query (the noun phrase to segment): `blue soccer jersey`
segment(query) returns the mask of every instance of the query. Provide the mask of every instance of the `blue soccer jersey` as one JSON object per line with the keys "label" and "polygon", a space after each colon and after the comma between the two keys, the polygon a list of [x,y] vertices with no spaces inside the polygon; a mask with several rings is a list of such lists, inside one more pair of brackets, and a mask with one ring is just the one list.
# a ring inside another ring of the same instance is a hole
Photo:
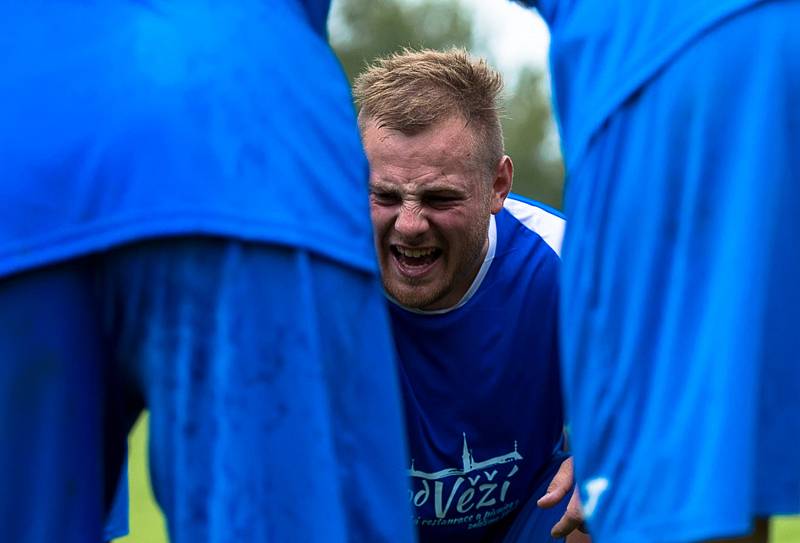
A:
{"label": "blue soccer jersey", "polygon": [[697,36],[726,17],[763,0],[649,0],[645,1],[635,0],[516,0],[521,3],[536,8],[547,22],[551,32],[550,63],[556,108],[565,159],[569,170],[576,165],[593,135],[613,111]]}
{"label": "blue soccer jersey", "polygon": [[390,316],[399,355],[411,459],[409,497],[414,507],[414,520],[422,541],[452,542],[488,541],[500,536],[545,478],[552,475],[552,465],[564,459],[560,453],[563,420],[558,362],[558,330],[557,323],[559,256],[564,220],[558,215],[536,204],[511,196],[490,224],[488,254],[472,286],[455,308],[439,311],[421,312],[390,304]]}
{"label": "blue soccer jersey", "polygon": [[570,224],[564,242],[561,309],[564,387],[585,514],[596,543],[679,543],[745,535],[756,517],[800,512],[800,365],[797,361],[800,348],[800,252],[794,238],[800,229],[800,103],[800,34],[800,3],[796,0],[575,0],[534,2],[550,25],[553,86],[568,174],[565,205]]}
{"label": "blue soccer jersey", "polygon": [[0,478],[0,517],[4,540],[19,542],[58,541],[65,543],[100,541],[102,515],[109,515],[106,538],[126,531],[126,488],[110,512],[102,508],[117,477],[126,430],[144,398],[151,414],[150,451],[152,481],[173,541],[410,541],[413,537],[403,499],[405,461],[393,349],[374,254],[368,204],[367,171],[348,83],[326,39],[329,0],[111,0],[83,2],[35,0],[3,3],[0,19],[0,414],[0,428],[15,442],[0,449],[0,464],[13,467]]}
{"label": "blue soccer jersey", "polygon": [[4,51],[0,77],[0,199],[4,212],[0,227],[0,277],[143,238],[192,234],[218,235],[304,248],[365,270],[376,271],[367,198],[367,164],[361,148],[348,83],[327,41],[325,25],[330,0],[290,0],[214,2],[208,0],[73,2],[4,2],[0,26],[0,47]]}

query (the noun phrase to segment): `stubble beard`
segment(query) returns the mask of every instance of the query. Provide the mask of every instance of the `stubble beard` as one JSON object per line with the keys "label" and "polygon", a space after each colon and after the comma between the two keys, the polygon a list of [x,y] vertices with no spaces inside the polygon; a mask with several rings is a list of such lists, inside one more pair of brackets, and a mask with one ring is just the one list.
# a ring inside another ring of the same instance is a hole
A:
{"label": "stubble beard", "polygon": [[[474,227],[466,231],[466,242],[463,248],[464,254],[469,256],[462,263],[457,265],[452,273],[442,281],[435,279],[431,281],[427,278],[413,278],[401,277],[400,282],[407,288],[395,288],[384,279],[384,288],[389,295],[401,305],[408,308],[420,310],[426,310],[451,295],[453,289],[459,289],[459,299],[452,302],[455,306],[470,287],[480,269],[485,256],[484,251],[487,239],[490,214],[485,219]],[[426,293],[422,288],[429,282],[438,284],[434,291]],[[390,253],[387,258],[394,259]],[[445,258],[444,252],[440,258]]]}

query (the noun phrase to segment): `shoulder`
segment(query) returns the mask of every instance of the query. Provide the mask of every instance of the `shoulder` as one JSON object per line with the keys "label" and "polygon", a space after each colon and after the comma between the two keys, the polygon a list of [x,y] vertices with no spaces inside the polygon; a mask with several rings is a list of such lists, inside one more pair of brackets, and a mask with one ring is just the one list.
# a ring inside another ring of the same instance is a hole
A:
{"label": "shoulder", "polygon": [[512,193],[505,201],[503,209],[525,229],[534,233],[540,238],[560,257],[566,221],[563,215],[558,211],[546,205]]}

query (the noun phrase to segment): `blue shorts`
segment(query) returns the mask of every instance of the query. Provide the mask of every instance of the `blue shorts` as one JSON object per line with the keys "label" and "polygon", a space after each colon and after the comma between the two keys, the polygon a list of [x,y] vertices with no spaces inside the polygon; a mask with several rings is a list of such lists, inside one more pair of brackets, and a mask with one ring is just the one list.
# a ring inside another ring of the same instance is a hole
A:
{"label": "blue shorts", "polygon": [[800,2],[793,0],[766,2],[727,19],[698,38],[616,111],[593,140],[587,158],[570,172],[566,198],[568,222],[564,250],[563,314],[564,384],[583,501],[595,543],[685,542],[747,533],[754,517],[800,512],[800,240],[800,31]]}
{"label": "blue shorts", "polygon": [[119,473],[117,487],[106,516],[103,539],[109,541],[128,535],[130,530],[129,523],[129,510],[130,506],[128,476],[128,464],[126,460]]}
{"label": "blue shorts", "polygon": [[150,410],[150,462],[154,489],[173,542],[274,541],[361,542],[413,540],[404,469],[407,464],[394,359],[383,295],[377,275],[356,271],[302,250],[208,238],[153,240],[3,279],[0,288],[0,425],[6,444],[0,448],[0,515],[4,539],[21,543],[102,541],[104,522],[117,487],[128,430],[143,406]]}

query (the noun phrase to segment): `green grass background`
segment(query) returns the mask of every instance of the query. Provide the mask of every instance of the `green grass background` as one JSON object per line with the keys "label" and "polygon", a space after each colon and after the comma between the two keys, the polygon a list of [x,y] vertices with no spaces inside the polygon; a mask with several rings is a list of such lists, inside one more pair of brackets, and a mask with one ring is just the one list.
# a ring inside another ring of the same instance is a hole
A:
{"label": "green grass background", "polygon": [[130,532],[128,536],[114,540],[114,543],[168,543],[164,519],[152,493],[148,471],[147,441],[148,431],[148,418],[146,412],[139,419],[133,429],[129,441]]}
{"label": "green grass background", "polygon": [[[130,484],[130,519],[131,531],[129,536],[115,540],[115,543],[168,543],[163,517],[153,497],[147,472],[147,456],[146,452],[147,434],[147,416],[143,415],[136,424],[130,438],[129,480]],[[800,517],[784,517],[773,520],[771,534],[771,543],[800,543]]]}

